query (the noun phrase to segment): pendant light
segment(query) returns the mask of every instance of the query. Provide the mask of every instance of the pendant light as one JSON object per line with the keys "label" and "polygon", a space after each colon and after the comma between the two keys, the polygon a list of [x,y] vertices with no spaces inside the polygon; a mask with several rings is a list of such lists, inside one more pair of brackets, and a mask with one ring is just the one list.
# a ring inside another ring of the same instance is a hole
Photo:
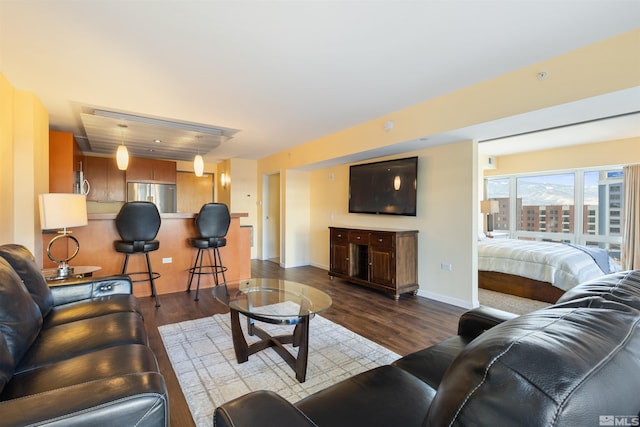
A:
{"label": "pendant light", "polygon": [[121,145],[118,147],[116,155],[117,165],[119,170],[126,170],[128,166],[129,158],[128,151],[124,143],[124,129],[128,127],[127,125],[123,124],[118,124],[122,131]]}
{"label": "pendant light", "polygon": [[197,135],[199,136],[196,136],[197,141],[198,153],[194,158],[194,171],[196,176],[198,177],[202,177],[204,172],[204,163],[203,158],[199,153],[200,142],[202,137],[202,135]]}
{"label": "pendant light", "polygon": [[202,177],[204,172],[204,166],[203,157],[199,154],[197,154],[194,158],[194,167],[195,175],[198,177]]}

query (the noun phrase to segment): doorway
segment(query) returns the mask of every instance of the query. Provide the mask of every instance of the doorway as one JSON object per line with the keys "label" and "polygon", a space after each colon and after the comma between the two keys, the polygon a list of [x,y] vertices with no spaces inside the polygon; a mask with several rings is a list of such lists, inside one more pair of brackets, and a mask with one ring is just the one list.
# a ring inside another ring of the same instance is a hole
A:
{"label": "doorway", "polygon": [[263,260],[271,261],[280,264],[280,173],[269,174],[263,176],[263,247]]}

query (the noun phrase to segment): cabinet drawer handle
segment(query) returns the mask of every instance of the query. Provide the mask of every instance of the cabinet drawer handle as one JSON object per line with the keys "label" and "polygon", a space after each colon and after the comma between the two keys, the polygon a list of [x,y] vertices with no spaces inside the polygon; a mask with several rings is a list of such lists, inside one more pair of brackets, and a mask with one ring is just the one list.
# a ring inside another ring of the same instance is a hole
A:
{"label": "cabinet drawer handle", "polygon": [[384,239],[380,238],[378,240],[380,243],[384,241]]}
{"label": "cabinet drawer handle", "polygon": [[359,240],[362,238],[359,236],[357,236],[356,239]]}
{"label": "cabinet drawer handle", "polygon": [[340,237],[338,238],[342,237],[342,234],[338,234],[337,237]]}

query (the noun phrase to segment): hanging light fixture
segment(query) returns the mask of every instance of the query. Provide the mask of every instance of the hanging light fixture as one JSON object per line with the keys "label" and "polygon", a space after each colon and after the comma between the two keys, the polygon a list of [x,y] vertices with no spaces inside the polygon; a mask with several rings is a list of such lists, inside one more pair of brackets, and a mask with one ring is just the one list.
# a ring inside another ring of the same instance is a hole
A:
{"label": "hanging light fixture", "polygon": [[127,125],[123,124],[117,124],[121,129],[122,136],[121,141],[121,145],[117,148],[116,158],[119,171],[120,170],[126,170],[128,166],[129,158],[128,151],[124,143],[124,129],[128,127]]}
{"label": "hanging light fixture", "polygon": [[194,158],[194,167],[195,175],[198,177],[202,177],[204,172],[204,166],[203,157],[199,154],[197,154]]}
{"label": "hanging light fixture", "polygon": [[198,177],[202,177],[204,172],[204,164],[203,157],[200,155],[199,150],[200,144],[200,140],[202,137],[202,135],[197,135],[196,138],[198,142],[197,144],[198,148],[198,153],[194,158],[194,171],[196,176]]}

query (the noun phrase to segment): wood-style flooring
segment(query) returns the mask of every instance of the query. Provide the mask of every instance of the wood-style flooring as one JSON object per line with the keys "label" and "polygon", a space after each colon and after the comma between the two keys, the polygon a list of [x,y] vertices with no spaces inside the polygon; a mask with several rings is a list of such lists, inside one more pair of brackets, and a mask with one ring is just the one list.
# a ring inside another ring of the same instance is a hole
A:
{"label": "wood-style flooring", "polygon": [[[279,278],[300,282],[320,289],[332,296],[333,306],[321,315],[401,355],[416,351],[456,334],[458,317],[465,311],[458,307],[436,302],[419,296],[403,295],[397,302],[389,295],[338,279],[330,280],[326,270],[309,266],[283,269],[273,262],[252,260],[252,277]],[[228,313],[227,307],[213,296],[212,288],[201,289],[199,302],[194,301],[195,289],[191,293],[181,292],[159,296],[161,307],[155,308],[153,298],[139,298],[139,303],[144,316],[150,344],[157,357],[160,369],[166,380],[170,403],[171,426],[194,426],[189,410],[168,358],[158,331],[158,326],[209,316],[220,313]],[[230,284],[230,293],[234,293],[234,286]]]}

